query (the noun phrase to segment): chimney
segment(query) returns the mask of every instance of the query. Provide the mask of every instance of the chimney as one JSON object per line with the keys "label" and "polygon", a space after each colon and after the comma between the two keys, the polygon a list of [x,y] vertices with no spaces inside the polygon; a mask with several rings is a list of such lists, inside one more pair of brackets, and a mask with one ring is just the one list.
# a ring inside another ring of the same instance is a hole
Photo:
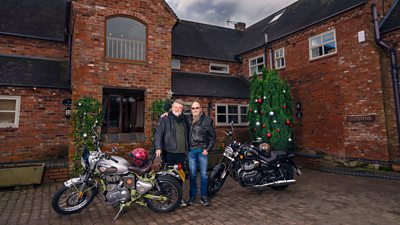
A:
{"label": "chimney", "polygon": [[242,22],[238,22],[234,24],[235,30],[244,31],[246,27],[246,24]]}

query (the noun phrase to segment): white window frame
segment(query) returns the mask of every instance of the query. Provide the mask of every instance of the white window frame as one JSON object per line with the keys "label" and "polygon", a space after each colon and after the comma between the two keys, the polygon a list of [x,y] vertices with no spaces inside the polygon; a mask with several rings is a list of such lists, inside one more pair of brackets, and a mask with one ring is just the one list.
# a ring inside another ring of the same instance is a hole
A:
{"label": "white window frame", "polygon": [[[333,29],[326,32],[313,36],[309,38],[309,59],[312,60],[331,55],[336,54],[338,50],[337,42],[336,38],[336,34],[335,29]],[[334,42],[335,44],[335,51],[330,53],[325,53],[323,47],[327,44],[331,43]],[[323,52],[322,55],[314,57],[312,55],[312,50],[321,47]],[[329,33],[333,33],[333,40],[324,41],[323,38],[324,35],[331,34]],[[317,45],[312,46],[312,41],[316,39],[320,39],[320,43]]]}
{"label": "white window frame", "polygon": [[[251,77],[253,75],[252,70],[252,68],[256,67],[257,71],[257,75],[259,75],[263,72],[262,71],[258,71],[258,66],[263,65],[264,68],[265,66],[265,60],[264,55],[260,55],[249,59],[249,77]],[[257,63],[257,59],[261,58],[262,56],[263,62],[261,63]],[[254,60],[256,60],[256,64],[252,66],[250,62]]]}
{"label": "white window frame", "polygon": [[171,62],[171,68],[174,69],[179,70],[181,69],[180,64],[180,59],[172,59]]}
{"label": "white window frame", "polygon": [[16,102],[15,110],[0,110],[0,113],[15,113],[14,122],[15,123],[1,123],[0,121],[0,128],[7,128],[9,127],[14,128],[18,128],[19,126],[20,108],[21,97],[19,96],[10,96],[0,95],[0,100],[15,100]]}
{"label": "white window frame", "polygon": [[[241,122],[241,118],[242,114],[240,110],[242,106],[243,107],[247,107],[247,111],[245,115],[246,115],[248,119],[248,115],[249,105],[247,104],[226,103],[225,103],[216,103],[215,106],[215,122],[216,126],[228,126],[230,122],[229,120],[228,122],[228,116],[231,115],[238,115],[238,123],[234,123],[234,125],[243,126],[248,126],[249,122]],[[228,106],[237,106],[238,108],[238,113],[236,114],[228,113]],[[219,122],[218,119],[218,115],[225,115],[227,119],[227,121],[225,122]],[[218,111],[217,111],[219,106],[225,106],[226,112],[224,113],[218,113]]]}
{"label": "white window frame", "polygon": [[280,69],[285,68],[286,64],[285,59],[285,50],[283,46],[282,48],[280,48],[276,50],[275,51],[274,57],[275,59],[275,67],[276,69]]}
{"label": "white window frame", "polygon": [[[212,73],[227,74],[229,74],[229,65],[225,64],[222,64],[210,63],[209,68],[209,72]],[[226,69],[226,71],[217,70],[213,70],[212,67],[219,67],[223,69]]]}

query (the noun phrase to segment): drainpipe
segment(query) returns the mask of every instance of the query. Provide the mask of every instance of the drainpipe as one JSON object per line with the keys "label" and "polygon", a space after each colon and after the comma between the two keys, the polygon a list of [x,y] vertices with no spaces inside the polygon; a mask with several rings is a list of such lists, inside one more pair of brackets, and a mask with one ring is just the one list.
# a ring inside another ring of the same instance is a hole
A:
{"label": "drainpipe", "polygon": [[267,66],[267,57],[268,41],[268,35],[266,32],[264,35],[265,40],[264,51],[264,60],[265,68],[268,69]]}
{"label": "drainpipe", "polygon": [[379,30],[378,19],[377,9],[375,4],[372,4],[372,11],[374,23],[375,35],[375,39],[377,44],[388,51],[389,51],[390,55],[390,62],[391,70],[392,82],[395,100],[396,117],[397,121],[397,129],[398,139],[400,142],[400,106],[399,85],[399,75],[397,65],[396,52],[394,48],[390,46],[381,39],[381,35]]}
{"label": "drainpipe", "polygon": [[269,48],[269,56],[270,66],[270,70],[273,70],[273,53],[271,45]]}

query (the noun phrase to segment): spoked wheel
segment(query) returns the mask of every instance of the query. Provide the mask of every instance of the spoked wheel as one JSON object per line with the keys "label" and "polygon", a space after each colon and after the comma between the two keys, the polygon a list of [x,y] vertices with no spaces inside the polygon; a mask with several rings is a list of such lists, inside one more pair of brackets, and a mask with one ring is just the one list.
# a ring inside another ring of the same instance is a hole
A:
{"label": "spoked wheel", "polygon": [[225,170],[225,166],[224,164],[220,164],[215,167],[214,168],[210,175],[208,179],[208,196],[212,196],[216,194],[222,187],[227,177],[227,173],[223,178],[222,176]]}
{"label": "spoked wheel", "polygon": [[[52,207],[57,213],[62,214],[70,214],[75,213],[81,210],[87,206],[93,201],[95,196],[96,196],[98,191],[97,187],[93,186],[92,187],[82,182],[76,183],[68,187],[64,186],[54,194],[52,201]],[[84,190],[81,193],[80,190]]]}
{"label": "spoked wheel", "polygon": [[173,211],[174,209],[178,207],[182,199],[183,195],[182,188],[178,181],[174,178],[169,176],[161,176],[157,178],[157,180],[160,187],[161,191],[158,191],[155,187],[148,193],[156,196],[167,197],[167,200],[163,201],[155,200],[156,199],[144,198],[147,204],[150,209],[156,212],[165,213]]}
{"label": "spoked wheel", "polygon": [[[288,164],[282,164],[280,168],[281,173],[282,171],[283,176],[286,180],[290,180],[293,179],[293,174],[294,172],[292,166]],[[282,191],[286,189],[289,185],[280,185],[278,186],[271,186],[272,189],[276,191]]]}

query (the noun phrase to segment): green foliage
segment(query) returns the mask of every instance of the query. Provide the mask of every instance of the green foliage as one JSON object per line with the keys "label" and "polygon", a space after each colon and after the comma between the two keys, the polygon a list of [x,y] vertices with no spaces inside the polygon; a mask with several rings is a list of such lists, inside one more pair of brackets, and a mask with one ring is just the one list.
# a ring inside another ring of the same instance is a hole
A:
{"label": "green foliage", "polygon": [[72,135],[75,146],[76,151],[74,157],[74,172],[77,173],[81,170],[79,162],[81,156],[82,150],[86,147],[90,152],[95,150],[95,144],[93,141],[94,132],[92,128],[97,120],[97,126],[101,126],[104,117],[102,109],[101,103],[92,97],[84,97],[74,103],[72,113],[72,122],[73,130]]}
{"label": "green foliage", "polygon": [[154,146],[154,136],[158,121],[160,117],[163,113],[168,112],[171,107],[173,100],[169,99],[159,99],[152,102],[150,110],[151,114],[152,124],[152,146],[151,153],[153,153],[155,151]]}
{"label": "green foliage", "polygon": [[269,143],[274,150],[287,150],[292,143],[293,137],[292,99],[291,99],[290,90],[286,81],[280,79],[276,71],[268,71],[264,68],[262,72],[262,79],[260,81],[255,73],[251,82],[251,92],[248,117],[249,119],[249,127],[252,134],[252,138],[261,137],[263,141]]}

